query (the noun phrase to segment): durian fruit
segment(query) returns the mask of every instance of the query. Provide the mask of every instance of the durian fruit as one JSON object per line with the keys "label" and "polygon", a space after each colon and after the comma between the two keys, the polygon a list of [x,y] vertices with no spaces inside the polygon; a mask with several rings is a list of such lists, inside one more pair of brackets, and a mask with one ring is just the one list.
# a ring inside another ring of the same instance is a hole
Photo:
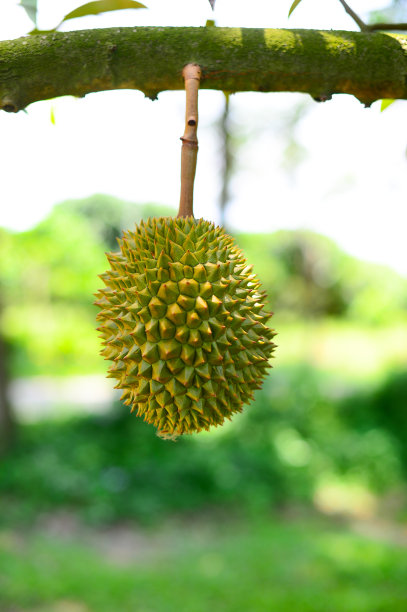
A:
{"label": "durian fruit", "polygon": [[264,293],[259,292],[260,284],[232,239],[223,229],[206,220],[187,218],[151,218],[122,235],[119,252],[106,254],[112,268],[101,276],[106,286],[96,294],[101,311],[97,317],[104,346],[102,355],[113,362],[107,375],[118,380],[116,388],[124,390],[121,399],[148,422],[156,426],[160,436],[170,437],[199,431],[222,423],[233,414],[242,410],[242,405],[252,399],[254,390],[260,388],[275,346],[271,340],[276,333],[265,324],[272,314],[264,311]]}

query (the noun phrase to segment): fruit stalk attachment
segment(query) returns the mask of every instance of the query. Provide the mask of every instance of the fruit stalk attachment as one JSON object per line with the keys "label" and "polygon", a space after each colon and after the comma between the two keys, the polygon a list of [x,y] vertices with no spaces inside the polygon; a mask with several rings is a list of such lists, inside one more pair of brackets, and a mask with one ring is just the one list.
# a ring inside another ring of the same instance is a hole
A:
{"label": "fruit stalk attachment", "polygon": [[193,216],[193,192],[198,150],[197,128],[198,122],[198,92],[201,75],[201,70],[199,66],[195,64],[187,64],[183,70],[183,75],[185,83],[186,101],[185,130],[181,139],[182,143],[181,158],[181,184],[180,201],[178,217],[184,217]]}

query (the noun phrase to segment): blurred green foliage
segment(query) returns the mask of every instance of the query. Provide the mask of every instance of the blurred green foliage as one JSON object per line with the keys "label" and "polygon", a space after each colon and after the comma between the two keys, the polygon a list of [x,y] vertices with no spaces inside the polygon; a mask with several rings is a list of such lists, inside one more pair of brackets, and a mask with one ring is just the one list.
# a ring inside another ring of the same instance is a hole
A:
{"label": "blurred green foliage", "polygon": [[[55,207],[49,216],[32,230],[16,234],[0,230],[0,285],[3,313],[0,319],[0,329],[14,349],[11,358],[11,371],[16,376],[39,374],[55,375],[92,373],[103,370],[103,362],[99,357],[99,342],[94,331],[96,309],[92,306],[93,294],[100,285],[98,275],[108,267],[104,251],[115,250],[121,231],[145,217],[175,214],[171,209],[153,204],[137,205],[104,195],[96,195],[83,200],[68,201]],[[270,306],[278,315],[279,321],[321,320],[327,317],[346,320],[374,326],[386,323],[407,322],[407,281],[390,269],[361,262],[342,252],[330,239],[308,232],[282,231],[271,235],[237,235],[237,241],[268,293]]]}
{"label": "blurred green foliage", "polygon": [[[384,433],[388,440],[388,445],[399,458],[399,463],[402,468],[404,476],[407,480],[407,371],[395,371],[376,392],[365,392],[361,394],[356,411],[350,400],[345,401],[343,408],[344,417],[348,427],[354,430],[366,432],[373,429],[374,435],[371,442],[374,447],[379,449],[382,443],[376,436]],[[385,457],[392,461],[388,450]],[[386,470],[387,461],[383,466]]]}
{"label": "blurred green foliage", "polygon": [[159,440],[152,428],[120,406],[115,406],[111,413],[62,421],[42,422],[21,427],[19,443],[2,464],[0,475],[0,494],[3,506],[1,521],[29,521],[40,512],[62,507],[72,508],[92,523],[108,522],[129,518],[155,522],[170,513],[222,506],[249,512],[262,510],[292,502],[303,503],[312,502],[321,483],[341,478],[378,495],[403,485],[403,471],[407,470],[405,447],[405,427],[382,425],[390,411],[402,413],[406,406],[407,374],[395,376],[368,396],[360,393],[338,400],[336,382],[309,369],[293,368],[274,372],[252,405],[221,428],[194,436],[184,436],[176,442]]}
{"label": "blurred green foliage", "polygon": [[132,227],[141,220],[150,217],[171,216],[175,215],[176,211],[170,207],[153,203],[141,204],[137,204],[121,200],[112,196],[97,194],[82,200],[69,200],[61,204],[54,209],[56,214],[61,214],[61,211],[69,211],[76,215],[86,219],[89,223],[89,229],[101,239],[109,250],[117,250],[117,238],[121,236],[123,230],[127,229]]}
{"label": "blurred green foliage", "polygon": [[[154,521],[170,512],[192,510],[215,505],[239,506],[248,510],[280,505],[291,500],[328,506],[339,482],[373,496],[404,486],[407,469],[406,439],[407,375],[402,365],[406,358],[407,281],[389,269],[361,262],[343,253],[332,241],[309,232],[282,231],[272,235],[240,235],[236,238],[268,293],[279,333],[276,366],[253,404],[219,430],[170,443],[156,438],[154,430],[117,404],[109,415],[21,426],[19,442],[0,469],[0,493],[5,510],[1,516],[26,520],[41,511],[68,504],[95,523],[128,517]],[[8,342],[11,373],[14,377],[40,374],[48,376],[105,372],[105,362],[100,358],[92,294],[101,285],[97,275],[107,267],[104,251],[116,248],[116,236],[143,216],[172,214],[170,210],[152,205],[138,206],[107,196],[94,196],[85,200],[62,203],[34,229],[18,234],[0,231],[0,280],[3,306],[1,329]],[[355,371],[363,374],[367,389],[350,386]],[[384,369],[399,364],[401,373],[386,377]]]}
{"label": "blurred green foliage", "polygon": [[66,202],[56,206],[48,217],[31,230],[14,234],[0,228],[0,287],[3,312],[0,318],[0,329],[13,349],[10,353],[11,372],[15,377],[39,374],[50,375],[63,375],[100,371],[103,363],[99,356],[100,345],[95,330],[95,318],[96,310],[93,304],[93,295],[101,283],[98,276],[107,266],[105,252],[117,248],[117,240],[123,229],[145,216],[172,214],[171,209],[155,205],[140,206],[119,200],[111,196],[96,195],[83,200]]}
{"label": "blurred green foliage", "polygon": [[329,238],[309,231],[288,231],[284,230],[271,234],[238,234],[237,241],[254,268],[268,294],[270,304],[275,311],[293,319],[301,318],[342,317],[362,323],[379,324],[388,321],[402,320],[407,322],[407,280],[388,267],[360,261],[344,252]]}

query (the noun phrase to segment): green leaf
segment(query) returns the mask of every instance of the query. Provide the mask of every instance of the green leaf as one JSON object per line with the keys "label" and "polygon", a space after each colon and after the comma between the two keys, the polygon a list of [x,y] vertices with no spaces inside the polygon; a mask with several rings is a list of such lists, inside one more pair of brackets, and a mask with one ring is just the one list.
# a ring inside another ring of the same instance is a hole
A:
{"label": "green leaf", "polygon": [[92,15],[96,15],[105,12],[127,9],[136,9],[147,8],[145,5],[134,0],[95,0],[85,4],[75,9],[69,13],[62,19],[61,23],[70,19],[78,18]]}
{"label": "green leaf", "polygon": [[380,111],[382,112],[392,104],[395,102],[395,99],[383,99],[382,98]]}
{"label": "green leaf", "polygon": [[288,15],[289,18],[293,12],[297,6],[298,6],[301,1],[302,0],[294,0],[294,1],[291,6]]}
{"label": "green leaf", "polygon": [[21,0],[19,4],[23,7],[27,14],[30,19],[36,24],[37,12],[37,0]]}

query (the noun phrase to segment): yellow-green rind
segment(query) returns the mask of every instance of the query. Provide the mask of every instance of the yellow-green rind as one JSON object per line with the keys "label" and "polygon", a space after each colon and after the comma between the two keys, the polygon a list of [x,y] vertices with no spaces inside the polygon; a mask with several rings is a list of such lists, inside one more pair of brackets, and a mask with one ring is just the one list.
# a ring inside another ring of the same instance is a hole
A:
{"label": "yellow-green rind", "polygon": [[259,292],[260,284],[232,239],[223,229],[206,220],[190,218],[151,218],[137,226],[134,231],[126,231],[119,242],[120,252],[106,254],[112,268],[101,276],[106,286],[97,293],[97,304],[101,310],[97,317],[104,346],[102,355],[113,362],[107,375],[118,380],[116,387],[124,390],[121,399],[148,422],[156,426],[160,435],[169,436],[195,432],[220,424],[252,399],[254,390],[260,388],[275,346],[271,340],[276,333],[265,324],[272,315],[264,310],[264,293]]}

